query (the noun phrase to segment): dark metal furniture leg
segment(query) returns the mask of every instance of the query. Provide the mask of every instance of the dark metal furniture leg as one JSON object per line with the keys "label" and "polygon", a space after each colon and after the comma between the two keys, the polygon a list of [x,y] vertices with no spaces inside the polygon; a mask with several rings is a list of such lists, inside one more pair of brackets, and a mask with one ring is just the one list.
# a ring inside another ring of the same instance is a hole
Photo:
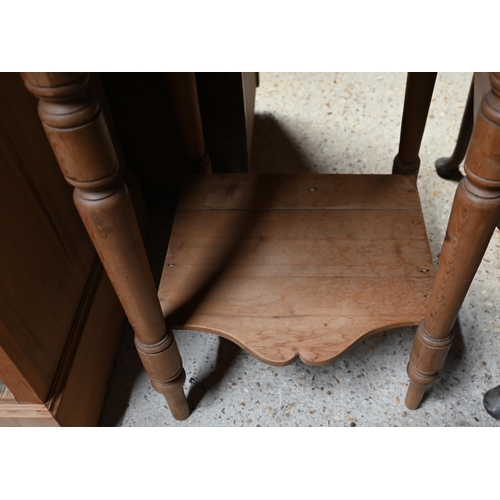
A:
{"label": "dark metal furniture leg", "polygon": [[500,420],[500,385],[487,391],[484,396],[483,401],[484,406],[487,412],[495,419]]}

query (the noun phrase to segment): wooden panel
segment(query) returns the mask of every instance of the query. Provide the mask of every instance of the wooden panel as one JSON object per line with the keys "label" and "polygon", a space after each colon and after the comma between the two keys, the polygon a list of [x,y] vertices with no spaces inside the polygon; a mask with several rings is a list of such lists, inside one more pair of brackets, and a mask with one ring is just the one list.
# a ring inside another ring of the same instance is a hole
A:
{"label": "wooden panel", "polygon": [[0,382],[0,427],[57,427],[58,423],[43,404],[20,404],[14,397],[11,391]]}
{"label": "wooden panel", "polygon": [[48,414],[46,407],[41,404],[34,404],[20,405],[16,400],[10,390],[0,380],[0,427],[37,426],[39,423],[42,426],[54,426],[55,421],[50,413]]}
{"label": "wooden panel", "polygon": [[232,340],[261,360],[276,365],[289,363],[298,356],[307,364],[324,365],[366,334],[396,327],[419,324],[424,315],[434,276],[432,260],[417,192],[408,179],[398,176],[313,175],[299,176],[277,176],[215,175],[191,178],[194,184],[185,186],[186,199],[181,198],[173,229],[159,291],[163,311],[169,323],[176,327],[216,333]]}
{"label": "wooden panel", "polygon": [[421,269],[427,265],[428,244],[425,233],[422,229],[423,219],[419,210],[379,210],[374,218],[373,211],[365,210],[208,210],[197,211],[178,210],[174,228],[175,238],[169,246],[166,262],[168,266],[176,266],[168,272],[189,276],[193,271],[193,266],[208,266],[207,273],[219,266],[226,272],[240,276],[333,276],[337,277],[358,276],[422,276]]}
{"label": "wooden panel", "polygon": [[178,204],[178,209],[244,209],[253,208],[300,209],[307,208],[324,209],[328,208],[373,209],[421,209],[417,189],[407,178],[397,175],[349,175],[299,174],[295,175],[267,174],[221,174],[216,176],[206,175],[193,175],[187,178],[183,185],[181,197]]}
{"label": "wooden panel", "polygon": [[4,404],[0,405],[0,427],[59,427],[58,423],[44,405],[40,404],[23,404],[13,403],[11,404]]}
{"label": "wooden panel", "polygon": [[[44,400],[52,382],[95,255],[93,248],[73,204],[72,191],[63,178],[38,118],[35,101],[25,88],[18,74],[2,74],[0,81],[0,93],[8,98],[0,99],[0,231],[2,235],[0,250],[0,344],[10,359],[22,374],[37,396],[24,392],[15,395],[19,400],[29,402]],[[0,379],[3,368],[0,364]]]}
{"label": "wooden panel", "polygon": [[53,395],[47,406],[59,424],[63,426],[95,426],[98,422],[104,399],[108,381],[113,365],[117,348],[125,320],[125,315],[106,273],[100,271],[96,293],[92,295],[92,303],[89,314],[85,318],[85,322],[77,350],[68,367],[67,373],[62,375],[62,383],[59,388],[59,392]]}

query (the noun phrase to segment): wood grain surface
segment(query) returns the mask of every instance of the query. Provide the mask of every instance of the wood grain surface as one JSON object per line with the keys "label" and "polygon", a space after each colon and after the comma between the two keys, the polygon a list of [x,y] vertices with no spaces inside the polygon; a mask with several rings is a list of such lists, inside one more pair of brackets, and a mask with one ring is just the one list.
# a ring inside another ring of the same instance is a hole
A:
{"label": "wood grain surface", "polygon": [[[0,376],[20,401],[37,403],[45,400],[53,381],[90,270],[96,255],[72,201],[72,192],[62,176],[37,115],[36,101],[25,89],[18,73],[3,73],[0,82],[0,91],[6,98],[0,100],[0,147],[1,157],[0,180],[0,343],[11,363],[0,362]],[[19,383],[20,379],[8,366],[15,366],[26,383]]]}
{"label": "wood grain surface", "polygon": [[14,403],[4,404],[0,405],[0,427],[59,427],[59,425],[47,408],[41,404],[19,404],[15,401]]}
{"label": "wood grain surface", "polygon": [[466,177],[462,179],[457,188],[444,239],[432,292],[432,296],[425,319],[418,327],[408,366],[408,372],[411,382],[405,402],[408,408],[415,409],[420,405],[426,387],[436,380],[445,360],[454,337],[453,326],[458,314],[500,218],[500,73],[490,73],[491,90],[483,98],[478,112],[464,166]]}
{"label": "wood grain surface", "polygon": [[160,302],[168,323],[175,327],[215,333],[232,340],[261,360],[274,365],[284,365],[298,357],[307,364],[318,365],[327,363],[365,335],[394,327],[418,324],[424,316],[434,275],[425,227],[415,186],[404,176],[320,175],[280,175],[214,174],[210,176],[191,176],[186,179],[175,220],[159,291]]}
{"label": "wood grain surface", "polygon": [[421,209],[416,187],[404,176],[370,175],[353,175],[297,174],[291,175],[273,174],[219,174],[213,177],[197,175],[187,176],[183,185],[177,210],[222,209],[334,209],[344,208],[359,209]]}
{"label": "wood grain surface", "polygon": [[39,99],[38,113],[63,175],[74,188],[73,198],[78,211],[110,280],[136,335],[136,346],[154,388],[165,395],[175,418],[186,418],[189,414],[188,405],[182,391],[185,375],[179,353],[171,331],[165,325],[135,212],[127,187],[122,177],[112,139],[103,114],[89,84],[90,76],[84,73],[22,73],[26,87]]}

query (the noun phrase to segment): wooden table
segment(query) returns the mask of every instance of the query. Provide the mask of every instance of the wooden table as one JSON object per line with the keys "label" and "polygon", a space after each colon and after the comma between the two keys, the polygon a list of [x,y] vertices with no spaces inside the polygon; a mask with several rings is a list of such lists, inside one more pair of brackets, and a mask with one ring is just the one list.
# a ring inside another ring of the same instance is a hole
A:
{"label": "wooden table", "polygon": [[437,271],[434,275],[416,183],[420,161],[418,156],[435,80],[436,73],[412,73],[408,77],[399,149],[390,175],[280,175],[210,174],[211,165],[204,146],[193,75],[176,75],[171,86],[188,157],[198,174],[186,178],[176,215],[160,287],[157,294],[126,186],[118,174],[118,162],[97,100],[91,95],[86,74],[29,73],[22,75],[29,90],[40,99],[39,113],[48,137],[67,181],[75,187],[74,199],[81,216],[135,332],[137,349],[154,388],[165,396],[174,417],[182,420],[190,414],[183,388],[185,374],[171,327],[208,331],[229,338],[261,360],[279,366],[298,358],[312,366],[328,363],[365,335],[394,327],[419,324],[408,368],[411,381],[405,404],[412,409],[419,407],[425,388],[435,381],[453,339],[452,326],[500,215],[500,74],[491,74],[493,91],[484,98],[465,165],[467,176],[458,187]]}

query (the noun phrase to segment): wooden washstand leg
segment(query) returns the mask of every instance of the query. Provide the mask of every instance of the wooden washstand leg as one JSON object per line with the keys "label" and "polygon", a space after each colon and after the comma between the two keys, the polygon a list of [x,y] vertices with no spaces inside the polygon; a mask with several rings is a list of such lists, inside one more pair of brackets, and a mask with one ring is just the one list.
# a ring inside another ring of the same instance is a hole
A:
{"label": "wooden washstand leg", "polygon": [[107,127],[97,101],[90,93],[88,74],[76,73],[22,73],[27,88],[39,99],[39,114],[48,138],[65,178],[74,188],[74,200],[77,208],[131,324],[135,332],[135,343],[141,360],[154,388],[165,397],[175,419],[188,418],[189,408],[183,389],[185,374],[177,345],[171,331],[165,324],[149,264],[126,185],[119,176],[118,162]]}
{"label": "wooden washstand leg", "polygon": [[419,153],[436,78],[437,73],[408,73],[407,78],[403,113],[398,154],[396,156],[394,160],[392,173],[405,175],[410,177],[416,182],[420,165]]}
{"label": "wooden washstand leg", "polygon": [[435,163],[436,171],[440,177],[447,179],[453,178],[459,171],[459,166],[464,159],[469,145],[473,127],[474,119],[474,79],[473,77],[471,84],[458,136],[456,145],[451,157],[443,157],[438,159]]}
{"label": "wooden washstand leg", "polygon": [[415,73],[409,72],[407,76],[405,91],[405,96],[399,143],[398,153],[394,159],[392,173],[395,174],[405,175],[415,182],[417,181],[420,164],[419,152],[424,132],[433,92],[436,79],[438,73]]}
{"label": "wooden washstand leg", "polygon": [[195,73],[168,73],[168,83],[176,118],[180,133],[183,146],[184,154],[187,160],[191,171],[199,173],[212,173],[210,155],[205,151],[205,146],[200,112],[196,82]]}
{"label": "wooden washstand leg", "polygon": [[452,341],[452,328],[460,308],[481,261],[500,216],[500,73],[490,73],[492,89],[483,99],[473,132],[465,163],[466,177],[460,183],[457,189],[442,249],[429,307],[423,322],[419,325],[408,365],[408,374],[411,380],[405,403],[408,408],[415,409],[419,406],[426,386],[435,381],[442,366]]}

